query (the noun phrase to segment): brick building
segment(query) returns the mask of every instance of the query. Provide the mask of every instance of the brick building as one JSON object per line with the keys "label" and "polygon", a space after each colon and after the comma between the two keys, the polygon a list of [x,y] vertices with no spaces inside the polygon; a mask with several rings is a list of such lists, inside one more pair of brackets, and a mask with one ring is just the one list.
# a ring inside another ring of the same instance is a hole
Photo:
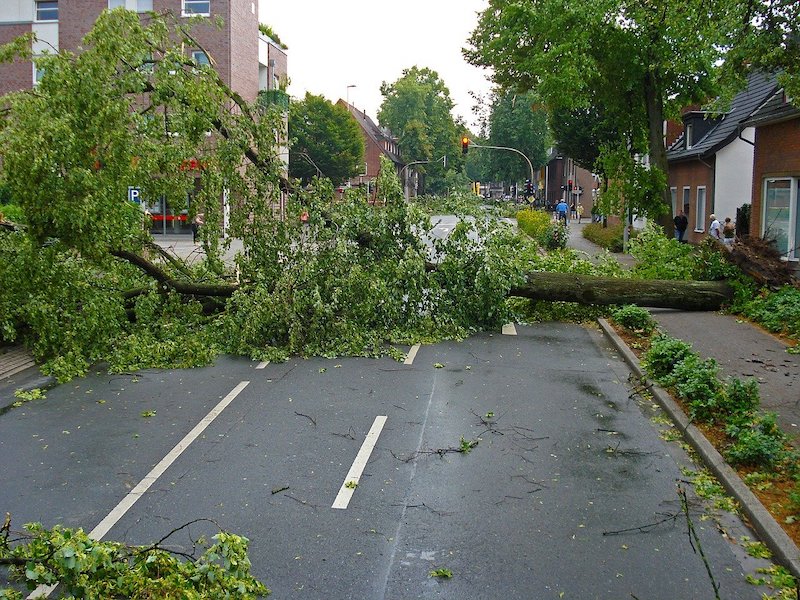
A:
{"label": "brick building", "polygon": [[[697,243],[707,235],[712,213],[721,221],[727,216],[735,220],[739,207],[750,203],[753,184],[752,171],[755,131],[744,124],[746,119],[775,92],[777,85],[774,77],[754,72],[748,79],[747,87],[734,97],[728,112],[716,113],[699,110],[684,111],[682,132],[668,149],[669,179],[673,216],[684,210],[689,220],[686,240]],[[668,124],[666,134],[673,138],[677,132]]]}
{"label": "brick building", "polygon": [[[123,8],[137,12],[146,20],[149,11],[160,13],[169,12],[178,17],[204,16],[222,20],[223,26],[218,28],[215,23],[197,25],[193,31],[199,47],[185,49],[196,61],[212,63],[226,84],[248,102],[282,102],[288,114],[288,96],[279,89],[287,79],[287,55],[283,47],[259,31],[258,0],[0,0],[0,44],[6,43],[25,33],[33,32],[37,38],[32,51],[37,55],[63,50],[80,51],[82,40],[103,10]],[[16,61],[10,64],[0,64],[0,94],[33,88],[39,75],[31,61]],[[152,214],[155,233],[187,232],[187,211],[172,211],[161,201],[151,201],[146,205]],[[279,151],[284,164],[288,164],[288,146],[283,142]]]}
{"label": "brick building", "polygon": [[397,140],[386,128],[379,127],[365,112],[358,109],[339,98],[337,103],[349,110],[361,129],[365,144],[365,167],[364,174],[352,179],[349,184],[357,185],[374,180],[378,175],[380,168],[380,155],[386,155],[395,166],[396,170],[399,176],[405,164],[400,156]]}
{"label": "brick building", "polygon": [[780,253],[794,265],[795,269],[800,268],[800,108],[791,102],[782,89],[778,91],[757,110],[746,124],[755,128],[755,139],[750,234],[772,239]]}
{"label": "brick building", "polygon": [[[163,12],[168,11],[180,17],[198,15],[221,18],[225,25],[220,29],[210,24],[198,26],[195,36],[214,63],[223,80],[249,102],[255,101],[259,90],[275,89],[287,73],[287,56],[280,46],[259,33],[258,1],[254,0],[1,0],[0,5],[0,43],[5,43],[26,32],[34,32],[40,41],[35,44],[34,53],[51,52],[55,49],[79,50],[83,38],[103,10],[122,7],[144,14],[149,11]],[[0,94],[34,86],[37,76],[32,63],[18,61],[9,65],[0,65]],[[188,48],[187,52],[193,54],[199,61],[205,58],[199,48]]]}

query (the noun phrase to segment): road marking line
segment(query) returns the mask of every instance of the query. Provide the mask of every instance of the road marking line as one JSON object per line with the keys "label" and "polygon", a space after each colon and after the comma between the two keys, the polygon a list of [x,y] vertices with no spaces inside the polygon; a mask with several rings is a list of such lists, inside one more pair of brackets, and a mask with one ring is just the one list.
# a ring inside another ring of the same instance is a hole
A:
{"label": "road marking line", "polygon": [[502,334],[505,335],[517,335],[517,332],[514,323],[507,323],[502,326]]}
{"label": "road marking line", "polygon": [[[240,393],[249,383],[249,381],[242,381],[226,396],[188,433],[184,437],[117,505],[88,535],[92,539],[101,540],[108,532],[147,491],[152,485],[167,469]],[[27,598],[47,598],[56,586],[42,586],[37,587]]]}
{"label": "road marking line", "polygon": [[374,421],[345,479],[331,508],[336,509],[345,509],[347,508],[366,465],[387,419],[387,416],[376,416]]}
{"label": "road marking line", "polygon": [[416,344],[411,347],[404,361],[404,365],[409,365],[413,364],[413,362],[419,349],[420,349],[420,344]]}
{"label": "road marking line", "polygon": [[263,369],[268,365],[271,363],[268,361],[264,361],[262,362],[261,362],[254,368],[259,369]]}

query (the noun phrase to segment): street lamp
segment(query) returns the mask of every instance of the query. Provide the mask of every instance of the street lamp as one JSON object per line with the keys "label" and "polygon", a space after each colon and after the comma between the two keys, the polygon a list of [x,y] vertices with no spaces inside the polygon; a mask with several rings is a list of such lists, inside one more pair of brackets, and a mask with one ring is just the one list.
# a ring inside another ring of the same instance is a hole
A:
{"label": "street lamp", "polygon": [[354,84],[352,84],[347,86],[346,99],[348,106],[348,108],[350,104],[349,99],[350,88],[355,88],[358,87]]}

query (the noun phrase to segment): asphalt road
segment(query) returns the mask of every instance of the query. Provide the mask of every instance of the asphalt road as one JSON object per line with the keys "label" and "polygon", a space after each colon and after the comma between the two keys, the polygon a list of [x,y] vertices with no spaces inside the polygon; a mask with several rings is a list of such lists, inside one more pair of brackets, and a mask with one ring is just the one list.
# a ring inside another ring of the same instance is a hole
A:
{"label": "asphalt road", "polygon": [[[0,415],[0,512],[11,512],[15,530],[28,521],[94,528],[107,517],[108,538],[147,544],[192,519],[207,518],[250,538],[253,572],[273,590],[273,598],[332,599],[484,598],[489,599],[683,599],[716,597],[703,559],[691,546],[676,487],[684,458],[676,445],[664,442],[649,417],[649,405],[631,397],[625,369],[597,330],[563,323],[516,328],[518,335],[481,334],[464,341],[421,347],[410,365],[387,359],[313,359],[266,365],[223,357],[211,368],[111,376],[101,373],[52,389],[45,400],[29,402]],[[763,591],[745,582],[741,553],[719,533],[716,521],[702,519],[708,508],[693,497],[690,514],[721,598],[757,599]],[[215,532],[207,523],[198,523],[168,539],[168,546],[191,550],[192,539]],[[360,476],[350,471],[367,437],[375,442]],[[217,406],[218,414],[192,441],[179,442]],[[156,467],[151,487],[139,494],[136,486]],[[453,571],[450,579],[431,578],[430,571],[441,568]],[[114,508],[125,499],[137,501],[124,513]],[[161,463],[177,443],[183,452]],[[456,452],[463,442],[477,444],[467,453]],[[334,508],[340,493],[352,496]]]}

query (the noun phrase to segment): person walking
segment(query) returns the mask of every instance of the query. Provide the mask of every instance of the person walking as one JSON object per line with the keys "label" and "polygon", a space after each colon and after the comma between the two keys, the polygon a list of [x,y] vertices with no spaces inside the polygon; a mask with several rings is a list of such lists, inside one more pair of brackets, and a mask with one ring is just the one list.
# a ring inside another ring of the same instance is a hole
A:
{"label": "person walking", "polygon": [[578,204],[576,208],[578,224],[582,223],[581,222],[582,216],[584,212],[584,208],[582,204]]}
{"label": "person walking", "polygon": [[709,229],[709,235],[717,241],[721,241],[721,226],[714,213],[709,216],[711,223]]}
{"label": "person walking", "polygon": [[722,226],[722,239],[723,243],[727,246],[733,245],[735,238],[735,224],[730,217],[726,217]]}
{"label": "person walking", "polygon": [[567,223],[567,217],[569,206],[563,198],[556,206],[557,217],[559,221],[563,221],[566,226]]}
{"label": "person walking", "polygon": [[682,243],[687,243],[687,240],[685,240],[685,234],[688,227],[688,218],[685,213],[685,211],[681,211],[673,220],[674,224],[674,235],[676,240]]}
{"label": "person walking", "polygon": [[192,235],[193,239],[193,243],[197,243],[197,235],[200,229],[204,224],[204,213],[201,212],[196,214],[192,221],[191,226]]}

